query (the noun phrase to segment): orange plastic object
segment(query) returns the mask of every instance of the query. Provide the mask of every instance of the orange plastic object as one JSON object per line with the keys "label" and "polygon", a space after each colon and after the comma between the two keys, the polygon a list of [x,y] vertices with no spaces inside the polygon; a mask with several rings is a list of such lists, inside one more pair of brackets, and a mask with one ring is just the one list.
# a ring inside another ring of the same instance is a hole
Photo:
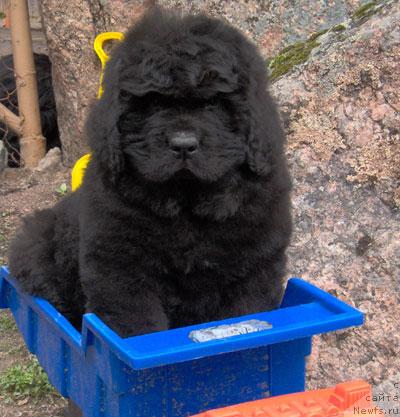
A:
{"label": "orange plastic object", "polygon": [[366,414],[364,415],[373,416],[382,415],[382,411],[371,402],[371,386],[367,383],[360,380],[338,384],[334,387],[330,388],[285,395],[244,403],[224,408],[216,409],[205,412],[191,417],[346,417]]}

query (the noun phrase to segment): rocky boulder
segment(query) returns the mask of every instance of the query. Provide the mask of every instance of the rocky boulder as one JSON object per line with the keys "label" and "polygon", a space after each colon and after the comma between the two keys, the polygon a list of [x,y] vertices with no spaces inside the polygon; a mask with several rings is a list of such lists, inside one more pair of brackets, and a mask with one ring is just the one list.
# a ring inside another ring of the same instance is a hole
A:
{"label": "rocky boulder", "polygon": [[53,65],[53,79],[58,112],[58,121],[63,149],[64,163],[71,165],[86,151],[83,130],[83,123],[86,116],[88,107],[97,94],[100,68],[100,63],[93,50],[93,42],[96,35],[105,31],[125,31],[147,8],[157,4],[169,8],[180,8],[185,11],[197,12],[202,11],[226,20],[242,30],[259,45],[266,58],[273,55],[283,46],[295,41],[304,39],[312,33],[341,21],[350,15],[363,0],[337,0],[333,1],[321,0],[294,1],[290,0],[278,1],[238,0],[234,2],[226,0],[199,0],[195,1],[161,0],[103,0],[99,1],[89,0],[71,0],[67,2],[61,2],[57,0],[41,0],[40,5],[44,23],[43,27],[48,43],[49,55]]}
{"label": "rocky boulder", "polygon": [[350,379],[361,378],[392,392],[396,391],[394,383],[399,381],[400,363],[400,218],[399,210],[400,162],[400,100],[400,3],[388,1],[369,5],[342,25],[324,33],[317,33],[302,44],[293,45],[295,51],[285,50],[269,64],[277,79],[272,86],[272,92],[281,106],[288,137],[288,153],[294,180],[293,200],[295,232],[290,251],[290,274],[301,276],[366,312],[366,324],[358,329],[331,334],[315,340],[313,354],[309,365],[310,387],[322,387]]}

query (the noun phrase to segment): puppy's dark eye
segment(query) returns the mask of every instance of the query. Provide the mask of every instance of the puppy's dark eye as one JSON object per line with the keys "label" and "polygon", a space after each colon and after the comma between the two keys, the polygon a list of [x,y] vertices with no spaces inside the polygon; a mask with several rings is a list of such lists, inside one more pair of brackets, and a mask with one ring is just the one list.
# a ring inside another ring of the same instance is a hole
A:
{"label": "puppy's dark eye", "polygon": [[206,101],[206,104],[210,106],[216,106],[220,104],[219,101],[220,101],[218,97],[214,96],[212,97]]}
{"label": "puppy's dark eye", "polygon": [[132,94],[127,91],[123,90],[120,90],[119,94],[119,98],[122,100],[126,101],[130,99],[132,96]]}
{"label": "puppy's dark eye", "polygon": [[141,104],[144,106],[149,107],[151,106],[152,108],[157,107],[167,107],[168,105],[168,97],[156,92],[150,92],[152,93],[148,93],[141,98]]}
{"label": "puppy's dark eye", "polygon": [[163,99],[162,97],[156,94],[154,94],[149,100],[150,103],[154,106],[158,106],[162,105],[164,100]]}
{"label": "puppy's dark eye", "polygon": [[202,80],[203,84],[205,82],[210,82],[218,78],[219,75],[217,71],[213,70],[208,70],[210,71],[206,71],[203,75]]}

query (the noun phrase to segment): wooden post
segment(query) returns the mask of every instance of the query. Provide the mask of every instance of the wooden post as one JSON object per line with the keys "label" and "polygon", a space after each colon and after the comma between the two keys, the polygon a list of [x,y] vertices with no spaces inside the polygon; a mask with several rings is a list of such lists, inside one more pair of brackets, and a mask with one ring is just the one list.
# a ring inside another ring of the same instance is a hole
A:
{"label": "wooden post", "polygon": [[41,159],[45,156],[46,150],[46,141],[42,134],[41,127],[37,85],[36,74],[32,49],[32,43],[29,20],[29,16],[27,0],[10,0],[10,11],[12,43],[14,62],[14,68],[17,90],[19,115],[22,121],[22,135],[20,142],[21,159],[25,166],[31,168],[36,167]]}
{"label": "wooden post", "polygon": [[6,107],[4,105],[0,103],[0,121],[8,128],[19,136],[22,134],[21,123],[21,119]]}

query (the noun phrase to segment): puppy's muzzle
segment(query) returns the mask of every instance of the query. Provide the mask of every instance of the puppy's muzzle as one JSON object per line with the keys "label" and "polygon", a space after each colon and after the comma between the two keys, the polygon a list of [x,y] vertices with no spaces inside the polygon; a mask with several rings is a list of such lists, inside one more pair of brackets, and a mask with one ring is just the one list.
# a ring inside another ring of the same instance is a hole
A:
{"label": "puppy's muzzle", "polygon": [[173,135],[169,141],[169,145],[170,151],[174,153],[177,158],[186,159],[190,158],[197,152],[199,147],[199,143],[194,133],[190,132],[178,132]]}

